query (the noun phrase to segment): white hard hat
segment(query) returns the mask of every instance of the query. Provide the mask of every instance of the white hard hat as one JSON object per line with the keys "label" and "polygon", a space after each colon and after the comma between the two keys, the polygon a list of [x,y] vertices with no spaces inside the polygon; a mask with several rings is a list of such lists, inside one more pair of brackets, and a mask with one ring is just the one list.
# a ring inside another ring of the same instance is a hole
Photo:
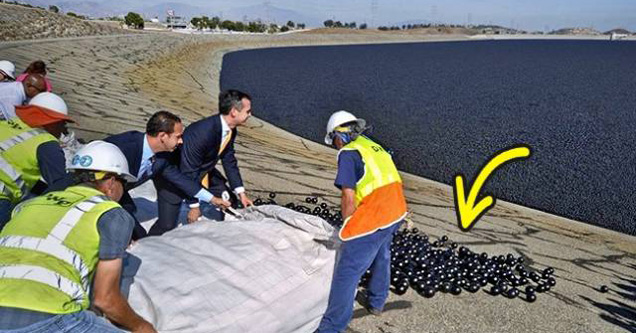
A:
{"label": "white hard hat", "polygon": [[71,162],[70,170],[83,170],[100,171],[114,173],[122,177],[129,182],[136,182],[137,178],[130,174],[127,160],[125,156],[116,145],[104,141],[96,140],[84,146],[75,153]]}
{"label": "white hard hat", "polygon": [[13,80],[15,80],[15,66],[12,62],[4,60],[0,60],[0,71],[1,71],[8,76]]}
{"label": "white hard hat", "polygon": [[352,122],[357,122],[360,127],[364,128],[367,122],[363,119],[357,118],[352,114],[343,110],[339,110],[341,111],[334,112],[330,117],[327,124],[326,131],[326,135],[324,140],[326,144],[331,145],[333,141],[331,134],[336,128],[344,124]]}
{"label": "white hard hat", "polygon": [[28,105],[34,105],[68,116],[68,109],[66,104],[62,98],[57,95],[53,93],[47,92],[42,92],[33,97],[29,102]]}

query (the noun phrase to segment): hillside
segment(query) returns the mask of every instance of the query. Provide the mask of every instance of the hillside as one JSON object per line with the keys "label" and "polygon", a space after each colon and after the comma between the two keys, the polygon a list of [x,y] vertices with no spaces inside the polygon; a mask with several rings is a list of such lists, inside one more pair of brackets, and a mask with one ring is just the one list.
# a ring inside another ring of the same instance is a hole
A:
{"label": "hillside", "polygon": [[43,39],[48,38],[71,37],[128,33],[129,31],[120,28],[79,19],[60,14],[56,14],[48,11],[36,8],[29,8],[10,4],[0,3],[0,41],[8,41],[30,39]]}

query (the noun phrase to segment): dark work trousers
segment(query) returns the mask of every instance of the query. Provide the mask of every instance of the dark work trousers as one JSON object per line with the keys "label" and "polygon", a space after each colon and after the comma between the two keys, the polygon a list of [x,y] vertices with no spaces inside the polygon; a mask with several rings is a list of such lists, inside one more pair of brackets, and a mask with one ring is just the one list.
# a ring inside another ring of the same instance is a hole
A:
{"label": "dark work trousers", "polygon": [[157,220],[150,229],[148,233],[149,236],[158,236],[175,228],[177,225],[181,204],[185,197],[183,193],[166,180],[160,177],[156,177],[153,181],[157,192],[158,216]]}
{"label": "dark work trousers", "polygon": [[127,191],[126,191],[118,203],[134,218],[135,223],[132,235],[132,240],[138,240],[147,236],[147,233],[136,217],[135,214],[137,208],[133,200]]}
{"label": "dark work trousers", "polygon": [[[187,196],[182,192],[166,180],[160,177],[156,177],[153,181],[157,191],[158,219],[148,232],[148,236],[158,236],[177,227],[182,202]],[[210,173],[212,177],[210,177],[212,186],[210,190],[215,196],[220,197],[222,191],[217,190],[217,186],[222,186],[225,190],[224,180],[221,175],[217,173]],[[203,209],[203,206],[201,210],[205,217],[213,220],[220,221],[224,221],[224,214],[216,209]],[[201,203],[202,206],[207,203]]]}
{"label": "dark work trousers", "polygon": [[359,280],[367,269],[371,269],[371,277],[367,288],[369,308],[382,310],[389,292],[390,280],[390,260],[391,256],[390,249],[393,233],[399,229],[401,222],[384,229],[379,230],[369,235],[343,242],[339,252],[339,257],[334,272],[327,309],[316,332],[323,333],[336,333],[345,331],[353,313],[353,304]]}

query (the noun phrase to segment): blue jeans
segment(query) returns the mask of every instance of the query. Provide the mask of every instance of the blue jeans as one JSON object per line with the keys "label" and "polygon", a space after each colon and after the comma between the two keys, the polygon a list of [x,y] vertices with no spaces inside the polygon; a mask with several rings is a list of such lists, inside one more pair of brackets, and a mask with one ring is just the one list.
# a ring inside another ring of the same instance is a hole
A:
{"label": "blue jeans", "polygon": [[0,330],[0,333],[64,333],[68,332],[79,333],[87,333],[91,332],[98,333],[121,333],[122,331],[106,321],[105,319],[98,317],[91,311],[83,311],[72,314],[58,315],[46,320],[41,321],[23,328],[11,330]]}
{"label": "blue jeans", "polygon": [[13,205],[9,200],[1,199],[0,200],[0,231],[1,231],[5,224],[9,221],[11,217],[11,213],[14,206]]}
{"label": "blue jeans", "polygon": [[340,252],[340,256],[335,269],[327,309],[316,332],[341,332],[345,330],[353,313],[353,304],[358,283],[364,273],[368,269],[372,270],[367,290],[368,294],[368,306],[375,309],[382,310],[389,292],[390,280],[390,248],[393,234],[399,227],[401,223],[397,223],[390,227],[360,238],[343,242]]}

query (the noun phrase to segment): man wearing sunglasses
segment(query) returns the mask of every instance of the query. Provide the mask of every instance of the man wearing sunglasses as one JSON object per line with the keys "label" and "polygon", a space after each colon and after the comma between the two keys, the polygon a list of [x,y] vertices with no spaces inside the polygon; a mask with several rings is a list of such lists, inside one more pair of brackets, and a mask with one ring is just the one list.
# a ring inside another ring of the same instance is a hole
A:
{"label": "man wearing sunglasses", "polygon": [[388,296],[390,277],[390,246],[393,234],[399,227],[407,212],[401,179],[389,153],[380,145],[363,135],[366,124],[365,120],[357,118],[347,111],[338,111],[331,116],[328,122],[325,143],[338,149],[338,171],[334,185],[341,190],[341,209],[344,223],[338,235],[342,243],[332,282],[328,305],[317,332],[344,332],[352,316],[355,293],[359,280],[367,269],[371,269],[371,276],[367,290],[366,308],[372,315],[380,315]]}
{"label": "man wearing sunglasses", "polygon": [[137,178],[130,174],[126,158],[115,145],[102,141],[94,141],[81,148],[74,156],[69,169],[73,171],[78,184],[63,191],[52,192],[23,202],[17,207],[11,220],[0,234],[0,285],[3,291],[0,295],[0,331],[9,332],[120,332],[122,331],[88,309],[91,305],[97,309],[111,321],[132,332],[156,332],[153,326],[132,309],[119,289],[123,262],[134,225],[133,219],[117,202],[123,194],[125,182],[135,182]]}

